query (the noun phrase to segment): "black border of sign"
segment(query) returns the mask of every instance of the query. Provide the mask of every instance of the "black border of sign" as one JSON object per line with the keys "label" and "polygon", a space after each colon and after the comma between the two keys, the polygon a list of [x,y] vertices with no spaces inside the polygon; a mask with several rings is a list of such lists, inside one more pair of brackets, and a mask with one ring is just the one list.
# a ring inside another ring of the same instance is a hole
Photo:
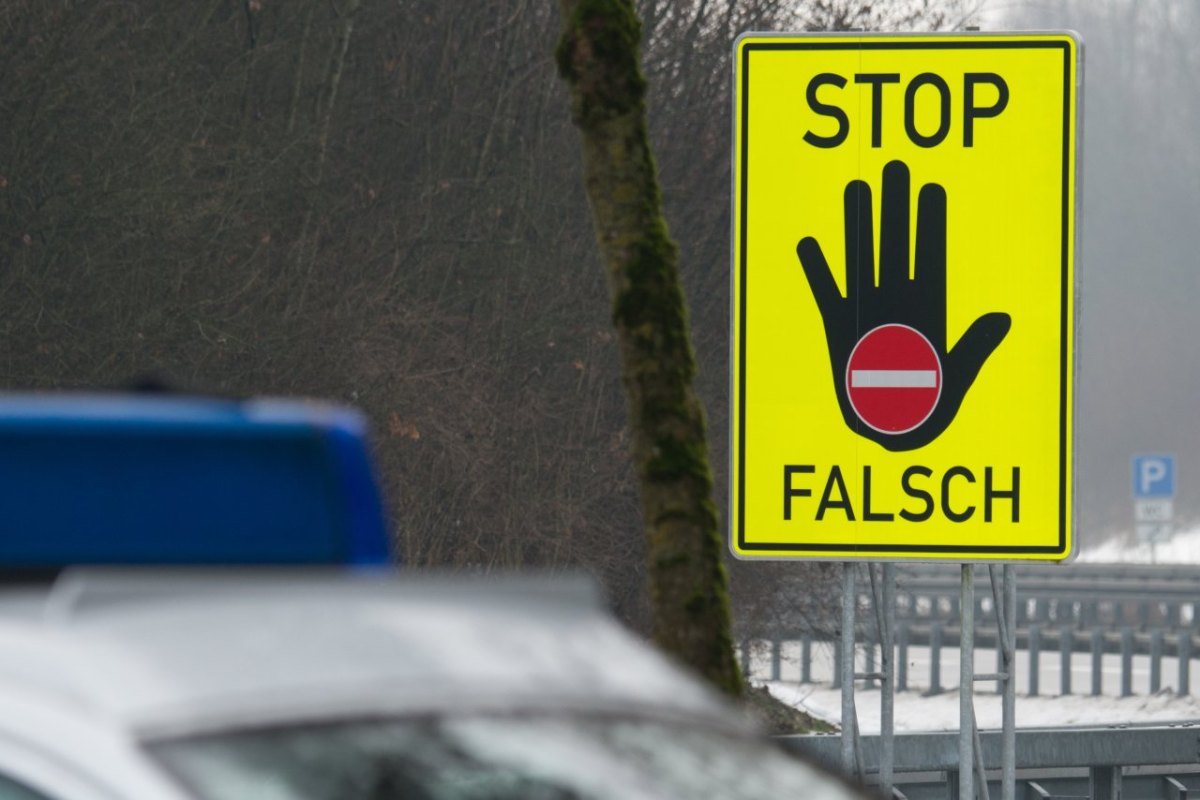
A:
{"label": "black border of sign", "polygon": [[[737,489],[735,514],[738,546],[741,552],[828,552],[844,556],[878,559],[880,553],[1050,554],[1071,555],[1066,549],[1067,474],[1070,451],[1067,440],[1068,374],[1071,367],[1067,344],[1072,316],[1069,312],[1072,287],[1070,279],[1071,217],[1071,141],[1076,132],[1071,110],[1076,85],[1071,80],[1073,47],[1060,39],[1003,40],[989,39],[977,41],[886,41],[748,42],[741,46],[741,109],[740,185],[738,189],[740,202],[739,265],[738,416]],[[1058,49],[1063,51],[1064,86],[1063,137],[1062,246],[1060,388],[1059,536],[1057,546],[981,546],[888,544],[750,543],[745,542],[745,453],[746,429],[745,408],[747,269],[747,217],[749,117],[749,63],[752,50],[899,50],[903,49]]]}

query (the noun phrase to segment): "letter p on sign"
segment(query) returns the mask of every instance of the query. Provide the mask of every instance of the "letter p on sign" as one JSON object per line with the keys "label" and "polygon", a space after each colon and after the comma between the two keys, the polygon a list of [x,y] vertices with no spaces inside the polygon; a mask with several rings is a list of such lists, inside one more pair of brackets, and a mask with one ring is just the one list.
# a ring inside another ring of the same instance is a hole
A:
{"label": "letter p on sign", "polygon": [[1170,455],[1147,455],[1133,457],[1133,493],[1136,498],[1165,497],[1169,498],[1175,495],[1175,458]]}

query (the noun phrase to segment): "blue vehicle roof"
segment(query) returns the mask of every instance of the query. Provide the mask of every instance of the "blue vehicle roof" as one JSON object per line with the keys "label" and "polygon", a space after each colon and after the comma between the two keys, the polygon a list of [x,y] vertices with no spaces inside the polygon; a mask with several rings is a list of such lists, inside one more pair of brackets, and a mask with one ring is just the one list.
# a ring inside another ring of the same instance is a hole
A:
{"label": "blue vehicle roof", "polygon": [[11,568],[59,567],[73,564],[250,565],[386,564],[389,560],[388,533],[378,483],[371,463],[365,418],[352,408],[322,403],[264,399],[241,400],[157,394],[0,394],[0,565]]}

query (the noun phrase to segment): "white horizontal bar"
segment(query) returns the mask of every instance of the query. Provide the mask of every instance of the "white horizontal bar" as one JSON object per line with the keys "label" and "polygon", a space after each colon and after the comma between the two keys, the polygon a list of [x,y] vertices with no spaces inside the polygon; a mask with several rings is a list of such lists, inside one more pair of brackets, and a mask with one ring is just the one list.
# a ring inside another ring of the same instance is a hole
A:
{"label": "white horizontal bar", "polygon": [[933,370],[851,370],[851,387],[860,388],[937,388],[937,372]]}

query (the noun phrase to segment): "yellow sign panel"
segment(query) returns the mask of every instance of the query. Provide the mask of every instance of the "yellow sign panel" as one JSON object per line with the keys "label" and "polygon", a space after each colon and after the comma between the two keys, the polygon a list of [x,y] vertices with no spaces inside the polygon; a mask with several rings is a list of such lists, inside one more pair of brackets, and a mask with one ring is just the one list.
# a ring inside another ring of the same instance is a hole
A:
{"label": "yellow sign panel", "polygon": [[1063,560],[1072,554],[1076,176],[1079,43],[1073,34],[1014,35],[746,35],[735,48],[733,381],[732,388],[731,547],[739,557],[901,560]]}

